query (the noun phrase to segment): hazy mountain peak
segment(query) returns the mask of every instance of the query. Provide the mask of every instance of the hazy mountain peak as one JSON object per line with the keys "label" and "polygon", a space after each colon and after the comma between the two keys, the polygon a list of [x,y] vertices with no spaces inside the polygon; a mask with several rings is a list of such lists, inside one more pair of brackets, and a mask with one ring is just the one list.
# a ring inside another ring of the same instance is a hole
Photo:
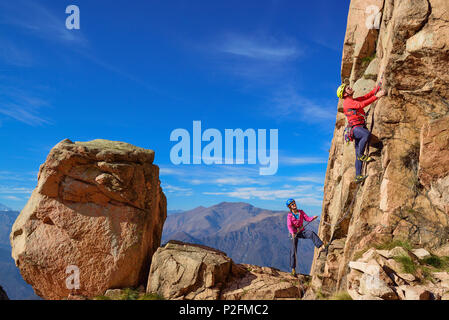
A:
{"label": "hazy mountain peak", "polygon": [[0,203],[0,211],[13,211],[13,210],[6,206]]}

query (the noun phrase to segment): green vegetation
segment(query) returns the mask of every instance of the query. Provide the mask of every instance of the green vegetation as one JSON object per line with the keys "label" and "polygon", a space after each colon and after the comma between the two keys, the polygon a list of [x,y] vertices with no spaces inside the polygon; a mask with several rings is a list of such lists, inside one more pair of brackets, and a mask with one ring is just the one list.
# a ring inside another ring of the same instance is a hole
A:
{"label": "green vegetation", "polygon": [[334,294],[334,295],[329,298],[329,300],[353,300],[351,296],[347,292],[343,291],[342,292],[338,292]]}
{"label": "green vegetation", "polygon": [[102,295],[100,296],[94,297],[93,300],[164,300],[164,298],[155,293],[149,293],[149,294],[130,288],[126,288],[124,289],[119,291],[118,294],[109,296]]}
{"label": "green vegetation", "polygon": [[164,298],[159,295],[155,293],[149,293],[151,294],[146,294],[142,295],[137,299],[139,300],[165,300]]}
{"label": "green vegetation", "polygon": [[103,295],[102,296],[98,296],[93,298],[93,300],[111,300],[111,298]]}
{"label": "green vegetation", "polygon": [[311,284],[312,278],[313,277],[307,277],[303,280],[303,284],[307,286]]}
{"label": "green vegetation", "polygon": [[366,248],[364,249],[359,251],[355,253],[352,260],[356,261],[357,260],[361,258],[362,258],[362,257],[369,249],[370,248]]}
{"label": "green vegetation", "polygon": [[321,287],[317,292],[316,295],[316,299],[319,300],[326,300],[327,298],[325,294],[321,291]]}
{"label": "green vegetation", "polygon": [[[418,259],[411,254],[404,254],[406,253],[393,257],[396,262],[400,264],[401,272],[414,275],[417,279],[417,281],[422,283],[429,282],[436,283],[437,280],[434,278],[433,273],[438,272],[449,272],[449,256],[437,256],[433,254],[423,259]],[[376,250],[391,250],[397,247],[401,247],[410,252],[414,249],[411,243],[407,240],[394,240],[373,246]],[[367,247],[362,250],[355,253],[352,260],[356,261],[362,257],[371,247]],[[417,212],[412,209],[405,209],[411,214]],[[319,297],[317,293],[317,299],[324,298],[324,296]]]}
{"label": "green vegetation", "polygon": [[336,292],[336,293],[330,296],[325,294],[319,289],[316,293],[316,299],[319,300],[353,300],[349,293],[345,291]]}
{"label": "green vegetation", "polygon": [[434,282],[434,279],[432,277],[432,272],[430,268],[425,266],[421,266],[421,268],[420,268],[423,279],[426,281]]}
{"label": "green vegetation", "polygon": [[137,300],[139,297],[139,292],[130,288],[125,288],[127,289],[124,289],[119,297],[119,300]]}
{"label": "green vegetation", "polygon": [[[389,250],[393,249],[397,247],[401,247],[407,250],[412,250],[412,245],[406,240],[393,240],[388,242],[380,244],[374,245],[373,247],[378,250]],[[353,259],[355,261],[361,258],[370,248],[370,247],[363,248],[365,249],[359,251],[354,254]]]}
{"label": "green vegetation", "polygon": [[374,53],[373,55],[366,57],[365,57],[361,59],[361,63],[363,67],[367,67],[371,62],[372,61],[376,58],[376,54]]}
{"label": "green vegetation", "polygon": [[381,244],[373,246],[378,250],[389,250],[393,249],[397,247],[401,247],[407,250],[412,250],[413,248],[411,244],[406,240],[394,240]]}
{"label": "green vegetation", "polygon": [[401,264],[403,272],[406,273],[415,274],[417,270],[417,265],[409,255],[399,255],[401,256],[394,257],[394,260]]}
{"label": "green vegetation", "polygon": [[435,271],[448,271],[449,273],[449,257],[441,257],[433,255],[430,256],[421,260],[421,262],[434,268]]}

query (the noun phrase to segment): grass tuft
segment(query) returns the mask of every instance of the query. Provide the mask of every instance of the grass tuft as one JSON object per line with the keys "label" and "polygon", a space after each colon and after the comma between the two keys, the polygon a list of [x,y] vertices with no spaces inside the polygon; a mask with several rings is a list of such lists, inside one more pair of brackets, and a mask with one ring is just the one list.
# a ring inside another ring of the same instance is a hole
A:
{"label": "grass tuft", "polygon": [[164,300],[164,298],[156,293],[146,293],[140,292],[137,290],[131,288],[127,288],[122,290],[121,294],[110,296],[112,297],[102,295],[100,296],[94,297],[93,300]]}
{"label": "grass tuft", "polygon": [[111,300],[111,298],[103,295],[102,296],[98,296],[93,298],[93,300]]}
{"label": "grass tuft", "polygon": [[139,297],[139,292],[134,290],[130,288],[126,288],[120,296],[119,299],[122,300],[137,300]]}
{"label": "grass tuft", "polygon": [[163,297],[155,293],[151,293],[149,294],[145,294],[139,297],[138,300],[166,300]]}
{"label": "grass tuft", "polygon": [[449,267],[449,257],[441,257],[433,255],[429,256],[431,257],[427,257],[421,260],[421,263],[428,265],[432,267],[438,271],[448,271]]}
{"label": "grass tuft", "polygon": [[407,250],[412,250],[413,247],[412,246],[407,240],[394,240],[392,241],[386,242],[386,243],[374,246],[376,249],[381,250],[389,250],[393,249],[397,247],[401,247]]}
{"label": "grass tuft", "polygon": [[319,300],[326,300],[326,296],[322,291],[320,288],[316,293],[316,299]]}
{"label": "grass tuft", "polygon": [[343,291],[342,292],[338,292],[333,295],[328,299],[330,300],[353,300],[351,296],[347,292]]}
{"label": "grass tuft", "polygon": [[394,257],[394,260],[401,264],[403,272],[406,273],[415,274],[417,270],[417,266],[410,256],[406,255],[402,255],[400,256]]}

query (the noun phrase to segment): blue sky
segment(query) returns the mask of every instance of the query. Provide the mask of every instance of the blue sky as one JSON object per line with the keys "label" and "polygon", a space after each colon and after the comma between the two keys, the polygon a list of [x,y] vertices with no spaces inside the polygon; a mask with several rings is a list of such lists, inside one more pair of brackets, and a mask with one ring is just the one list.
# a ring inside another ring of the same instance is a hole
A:
{"label": "blue sky", "polygon": [[[341,54],[345,31],[349,1],[318,0],[305,2],[293,0],[223,1],[106,1],[0,0],[0,138],[3,143],[0,161],[0,202],[14,209],[22,209],[36,185],[38,170],[52,147],[61,140],[84,141],[101,138],[126,142],[156,151],[155,164],[160,165],[162,186],[168,198],[168,209],[190,209],[200,205],[207,206],[224,201],[244,201],[263,208],[283,210],[286,198],[295,197],[302,208],[315,215],[320,215],[324,179],[329,149],[335,123],[337,100],[335,92],[340,80]],[[170,160],[170,150],[176,143],[169,140],[173,129],[182,128],[192,132],[192,121],[201,121],[204,129],[214,128],[224,133],[224,129],[277,129],[279,133],[279,169],[274,176],[259,176],[259,165],[173,165]],[[73,3],[80,8],[80,30],[67,30],[65,8]]]}

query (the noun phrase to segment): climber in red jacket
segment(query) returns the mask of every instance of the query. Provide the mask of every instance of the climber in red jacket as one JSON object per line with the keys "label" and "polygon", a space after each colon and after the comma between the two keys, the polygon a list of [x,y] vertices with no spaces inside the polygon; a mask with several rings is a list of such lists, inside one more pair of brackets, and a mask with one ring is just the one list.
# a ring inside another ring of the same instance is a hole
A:
{"label": "climber in red jacket", "polygon": [[364,155],[366,145],[371,135],[370,131],[366,127],[366,115],[364,109],[378,99],[386,95],[385,91],[381,89],[381,85],[376,86],[376,88],[364,96],[353,99],[354,90],[349,86],[343,83],[337,90],[337,95],[340,99],[344,99],[343,106],[345,114],[348,120],[348,124],[352,137],[355,141],[356,159],[355,168],[356,166],[356,176],[355,180],[358,184],[368,176],[362,176],[361,172],[362,170],[362,162],[369,162],[373,160],[369,155]]}

